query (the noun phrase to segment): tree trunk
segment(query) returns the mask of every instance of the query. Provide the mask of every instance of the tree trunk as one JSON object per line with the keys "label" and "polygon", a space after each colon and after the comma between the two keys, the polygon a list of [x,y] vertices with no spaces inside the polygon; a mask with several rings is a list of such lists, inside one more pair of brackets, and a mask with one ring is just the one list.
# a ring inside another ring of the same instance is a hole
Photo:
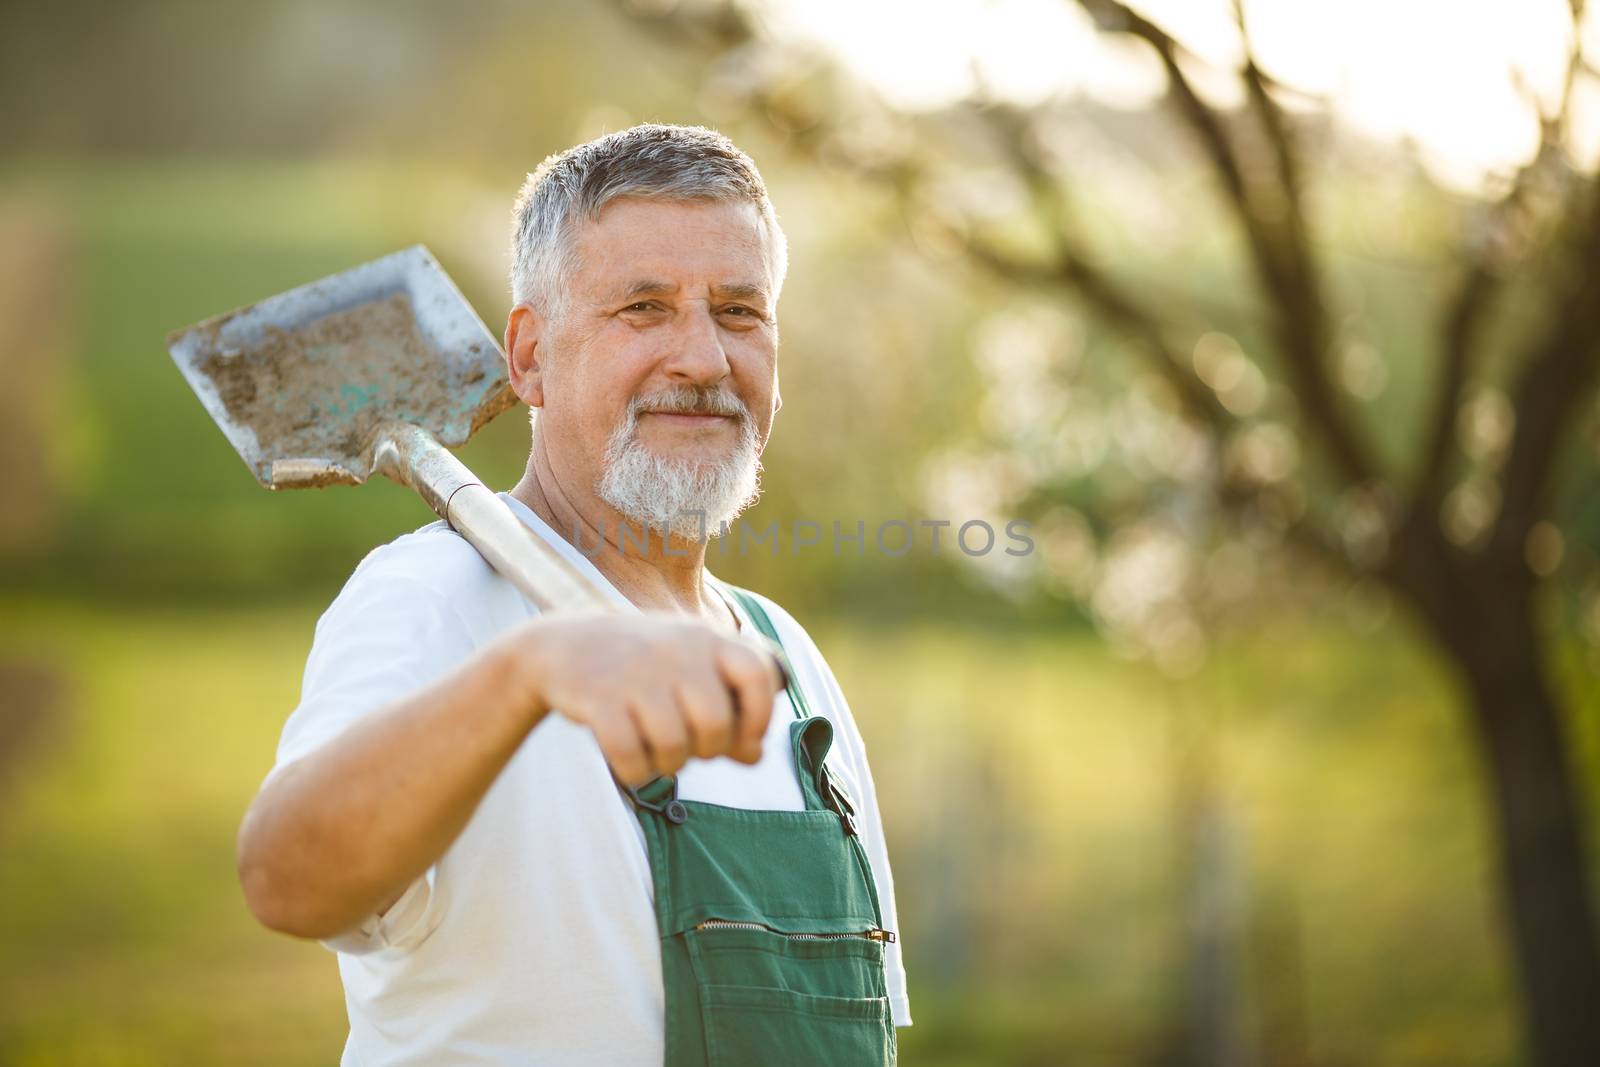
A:
{"label": "tree trunk", "polygon": [[1501,896],[1522,993],[1529,1051],[1539,1067],[1593,1067],[1600,1062],[1600,950],[1585,852],[1584,817],[1577,804],[1562,715],[1545,672],[1532,612],[1531,586],[1515,583],[1485,583],[1476,587],[1471,615],[1446,618],[1431,612],[1434,632],[1447,648],[1467,686],[1471,715],[1495,814]]}

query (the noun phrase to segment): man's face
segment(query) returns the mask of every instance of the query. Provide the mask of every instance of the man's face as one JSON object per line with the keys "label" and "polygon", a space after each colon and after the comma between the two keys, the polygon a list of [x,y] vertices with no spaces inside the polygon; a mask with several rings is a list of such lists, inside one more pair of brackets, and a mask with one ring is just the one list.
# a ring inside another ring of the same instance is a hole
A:
{"label": "man's face", "polygon": [[565,487],[594,487],[605,501],[635,521],[673,522],[662,510],[701,509],[711,530],[740,509],[755,489],[756,460],[769,435],[778,402],[776,368],[777,334],[764,234],[754,205],[711,201],[680,202],[622,198],[608,204],[596,222],[581,225],[575,240],[578,260],[562,315],[539,331],[539,436],[554,471]]}

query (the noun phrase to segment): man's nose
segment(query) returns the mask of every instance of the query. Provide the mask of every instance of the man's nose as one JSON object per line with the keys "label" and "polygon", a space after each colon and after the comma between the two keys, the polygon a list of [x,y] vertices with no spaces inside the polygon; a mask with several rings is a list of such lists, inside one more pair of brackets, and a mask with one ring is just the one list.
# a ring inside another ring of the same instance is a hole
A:
{"label": "man's nose", "polygon": [[729,375],[730,367],[717,324],[708,306],[693,305],[685,310],[680,329],[675,337],[673,351],[664,362],[664,369],[675,379],[696,384],[715,384]]}

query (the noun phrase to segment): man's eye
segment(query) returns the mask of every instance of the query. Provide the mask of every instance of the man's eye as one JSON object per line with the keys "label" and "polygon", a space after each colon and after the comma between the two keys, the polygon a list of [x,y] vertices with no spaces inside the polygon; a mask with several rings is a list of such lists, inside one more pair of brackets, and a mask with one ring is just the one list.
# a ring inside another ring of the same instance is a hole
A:
{"label": "man's eye", "polygon": [[624,309],[626,311],[651,311],[656,309],[656,305],[651,302],[637,302]]}
{"label": "man's eye", "polygon": [[759,317],[758,313],[751,308],[734,304],[723,309],[725,314],[732,314],[741,317]]}

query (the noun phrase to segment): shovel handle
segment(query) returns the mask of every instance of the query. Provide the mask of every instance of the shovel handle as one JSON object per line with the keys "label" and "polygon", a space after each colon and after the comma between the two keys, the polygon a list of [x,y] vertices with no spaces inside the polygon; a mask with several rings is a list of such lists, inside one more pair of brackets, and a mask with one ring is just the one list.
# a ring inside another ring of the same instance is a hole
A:
{"label": "shovel handle", "polygon": [[407,423],[387,423],[378,431],[374,455],[375,469],[391,479],[415,490],[438,516],[469,541],[494,569],[545,611],[570,610],[616,610],[616,606],[591,579],[581,573],[533,531],[504,502],[426,430]]}

